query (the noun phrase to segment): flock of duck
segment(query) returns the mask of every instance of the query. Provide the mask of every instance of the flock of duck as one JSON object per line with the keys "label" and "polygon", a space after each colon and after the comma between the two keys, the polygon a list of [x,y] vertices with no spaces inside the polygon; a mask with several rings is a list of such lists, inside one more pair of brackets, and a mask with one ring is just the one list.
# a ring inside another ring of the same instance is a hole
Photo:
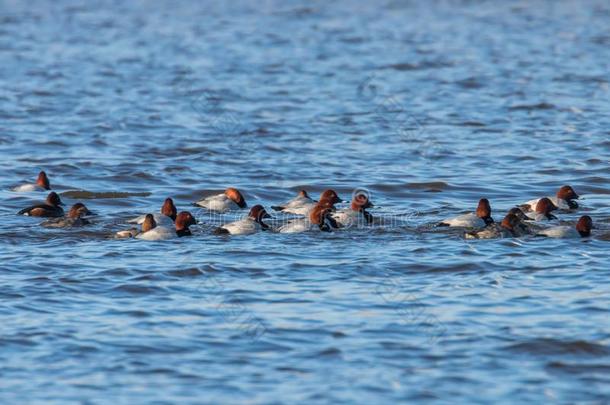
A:
{"label": "flock of duck", "polygon": [[[581,216],[574,226],[548,225],[548,221],[557,220],[553,212],[577,210],[579,206],[576,201],[579,197],[572,187],[567,185],[560,188],[555,196],[538,198],[516,206],[510,210],[499,223],[493,220],[490,202],[484,198],[479,201],[476,211],[442,221],[434,226],[460,228],[464,230],[464,237],[468,239],[485,239],[531,235],[559,238],[572,237],[589,237],[594,224],[590,216]],[[264,221],[271,217],[262,205],[254,205],[249,211],[248,216],[237,221],[221,225],[215,229],[214,234],[245,235],[267,230],[282,233],[295,233],[313,231],[330,231],[372,225],[375,219],[368,209],[373,207],[368,193],[363,190],[354,193],[349,208],[337,209],[335,205],[344,202],[335,191],[329,189],[322,193],[318,201],[313,200],[305,190],[301,190],[295,198],[283,204],[270,207],[276,211],[292,216],[278,227],[272,227]],[[192,235],[189,226],[198,224],[195,218],[189,211],[178,212],[171,198],[166,198],[159,213],[144,214],[127,222],[137,226],[117,232],[114,236],[118,238],[135,238],[147,240],[159,240]],[[90,224],[89,218],[94,215],[84,204],[78,202],[65,214],[60,196],[52,190],[44,203],[30,206],[19,211],[19,215],[50,218],[41,224],[46,227],[72,227]],[[247,204],[241,192],[234,188],[227,188],[224,193],[203,198],[193,204],[211,212],[224,213],[247,208]],[[16,192],[51,191],[51,186],[46,173],[41,171],[35,183],[18,186],[12,189]]]}

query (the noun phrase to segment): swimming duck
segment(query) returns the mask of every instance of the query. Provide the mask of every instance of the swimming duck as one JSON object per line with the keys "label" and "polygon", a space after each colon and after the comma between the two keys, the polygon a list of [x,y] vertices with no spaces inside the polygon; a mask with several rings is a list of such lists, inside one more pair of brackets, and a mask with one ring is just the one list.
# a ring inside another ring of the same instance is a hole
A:
{"label": "swimming duck", "polygon": [[213,233],[218,234],[245,235],[253,234],[261,230],[268,230],[269,226],[264,223],[263,219],[271,218],[262,205],[254,205],[251,209],[248,216],[244,219],[223,225],[217,228]]}
{"label": "swimming duck", "polygon": [[247,208],[247,205],[243,196],[240,191],[234,188],[227,188],[224,193],[207,197],[193,204],[194,205],[205,208],[211,211],[224,212],[245,208]]}
{"label": "swimming duck", "polygon": [[51,190],[50,182],[45,171],[41,171],[38,175],[36,182],[32,184],[24,184],[13,188],[13,191],[18,192],[27,192],[42,191],[46,191]]}
{"label": "swimming duck", "polygon": [[591,236],[591,230],[594,228],[592,218],[589,216],[581,216],[575,226],[556,226],[549,228],[543,230],[537,233],[537,236],[543,236],[553,238],[583,238]]}
{"label": "swimming duck", "polygon": [[[555,197],[551,196],[547,197],[558,209],[563,210],[577,209],[579,207],[578,203],[574,201],[580,198],[578,194],[574,190],[571,186],[567,185],[563,185],[557,192]],[[535,199],[525,203],[519,206],[526,212],[535,211],[537,205],[540,199]]]}
{"label": "swimming duck", "polygon": [[32,216],[39,217],[60,217],[64,215],[64,210],[59,206],[63,205],[63,204],[59,197],[55,192],[51,192],[47,197],[45,203],[32,206],[24,209],[18,212],[18,215]]}
{"label": "swimming duck", "polygon": [[83,204],[79,202],[73,205],[70,209],[66,217],[62,218],[53,218],[46,221],[41,224],[42,226],[47,227],[59,228],[72,227],[78,227],[87,225],[91,223],[86,217],[94,214]]}
{"label": "swimming duck", "polygon": [[338,211],[332,214],[333,219],[335,220],[340,228],[359,227],[369,225],[373,222],[373,216],[365,209],[373,207],[375,206],[370,202],[368,195],[364,193],[358,193],[353,196],[350,208]]}
{"label": "swimming duck", "polygon": [[555,206],[551,199],[545,197],[540,199],[539,199],[535,207],[535,211],[530,213],[526,213],[530,220],[533,220],[538,222],[548,220],[554,220],[558,218],[550,212],[557,210],[557,206]]}
{"label": "swimming duck", "polygon": [[445,220],[439,223],[438,226],[460,227],[471,228],[481,228],[491,224],[494,222],[491,216],[491,208],[488,199],[484,198],[479,201],[476,211],[477,212],[464,214],[450,219]]}

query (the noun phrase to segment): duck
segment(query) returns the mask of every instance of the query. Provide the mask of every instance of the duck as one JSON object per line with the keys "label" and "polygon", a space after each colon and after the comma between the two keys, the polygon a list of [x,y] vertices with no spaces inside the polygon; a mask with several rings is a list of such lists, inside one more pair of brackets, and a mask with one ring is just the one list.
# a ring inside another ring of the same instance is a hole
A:
{"label": "duck", "polygon": [[300,190],[295,198],[283,204],[276,206],[271,206],[272,209],[276,211],[282,211],[286,213],[290,213],[299,215],[303,215],[303,208],[316,203],[312,198],[310,198],[306,190]]}
{"label": "duck", "polygon": [[350,208],[338,211],[333,213],[332,216],[340,228],[344,228],[359,227],[369,225],[373,222],[373,216],[365,209],[375,207],[369,200],[368,194],[364,193],[358,193],[353,196]]}
{"label": "duck", "polygon": [[491,216],[491,207],[488,199],[482,197],[479,201],[476,211],[458,216],[457,217],[445,220],[439,223],[438,226],[456,227],[473,228],[482,228],[495,222]]}
{"label": "duck", "polygon": [[[580,198],[578,194],[574,190],[571,186],[567,185],[563,185],[557,192],[555,197],[547,197],[558,209],[563,210],[572,210],[580,208],[578,204],[575,200]],[[518,206],[526,212],[535,211],[537,205],[540,199],[534,199]]]}
{"label": "duck", "polygon": [[61,217],[64,215],[64,211],[60,206],[65,204],[63,204],[59,196],[54,191],[48,194],[45,203],[28,207],[18,212],[18,215],[30,216],[39,217]]}
{"label": "duck", "polygon": [[585,238],[591,236],[591,230],[594,229],[592,217],[586,215],[580,217],[575,226],[556,226],[545,229],[537,233],[536,236],[540,236],[554,238]]}
{"label": "duck", "polygon": [[53,218],[46,221],[41,224],[42,226],[47,227],[56,228],[79,227],[91,224],[91,222],[86,218],[87,216],[96,215],[89,210],[83,203],[78,202],[71,207],[66,217],[62,218]]}
{"label": "duck", "polygon": [[504,218],[500,224],[492,223],[484,228],[479,230],[465,232],[463,236],[467,239],[488,239],[512,237],[520,237],[529,234],[529,230],[523,223],[518,216],[512,213],[508,213]]}
{"label": "duck", "polygon": [[229,187],[221,194],[215,195],[207,197],[195,203],[193,205],[205,208],[211,211],[224,212],[246,208],[247,206],[245,199],[239,190]]}
{"label": "duck", "polygon": [[[304,198],[300,198],[302,203],[299,204],[295,203],[288,206],[289,203],[285,205],[279,206],[272,206],[272,209],[285,213],[303,216],[308,216],[318,202],[313,200],[305,193]],[[327,189],[321,193],[319,201],[329,201],[335,204],[343,202],[334,189]],[[292,201],[299,199],[299,196]],[[305,190],[301,190],[302,192]]]}
{"label": "duck", "polygon": [[171,227],[158,225],[155,220],[153,214],[146,214],[140,230],[134,228],[117,232],[115,235],[116,238],[135,238],[149,241],[170,239],[178,237],[191,236],[192,234],[188,227],[197,223],[191,212],[184,211],[177,214],[175,224]]}
{"label": "duck", "polygon": [[527,212],[528,219],[534,221],[539,222],[547,220],[554,220],[558,218],[550,212],[557,210],[557,206],[553,203],[551,199],[547,197],[542,197],[544,198],[539,199],[536,205],[534,212]]}
{"label": "duck", "polygon": [[[177,216],[177,210],[172,199],[168,197],[165,200],[161,208],[160,213],[153,214],[154,219],[157,224],[169,227],[173,227]],[[129,223],[141,225],[144,221],[146,214],[126,221]]]}
{"label": "duck", "polygon": [[48,191],[51,190],[50,182],[47,175],[45,171],[40,171],[37,178],[36,182],[32,184],[24,184],[16,187],[11,191],[20,192]]}
{"label": "duck", "polygon": [[334,205],[331,200],[322,199],[310,212],[307,218],[299,218],[292,220],[278,228],[278,233],[298,233],[319,230],[329,232],[340,227],[337,222],[332,216],[333,211],[334,213]]}
{"label": "duck", "polygon": [[247,235],[255,233],[262,230],[269,230],[270,228],[263,220],[271,217],[262,205],[256,205],[251,208],[247,217],[238,221],[237,221],[223,225],[215,229],[214,233],[218,235],[226,234],[235,235]]}

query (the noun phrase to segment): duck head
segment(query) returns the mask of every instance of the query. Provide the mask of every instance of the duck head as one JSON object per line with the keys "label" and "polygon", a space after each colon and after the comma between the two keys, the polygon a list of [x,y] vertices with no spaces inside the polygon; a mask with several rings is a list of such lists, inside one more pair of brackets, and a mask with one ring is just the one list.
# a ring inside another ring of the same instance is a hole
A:
{"label": "duck head", "polygon": [[225,195],[234,202],[241,208],[247,208],[247,205],[243,196],[240,192],[240,191],[235,188],[227,188],[225,191]]}
{"label": "duck head", "polygon": [[494,222],[491,216],[491,207],[489,202],[487,198],[482,198],[479,202],[477,208],[476,213],[478,217],[484,221],[486,225],[488,225]]}
{"label": "duck head", "polygon": [[165,215],[169,217],[174,221],[176,221],[177,211],[177,210],[172,199],[170,198],[166,198],[161,208],[161,214]]}
{"label": "duck head", "polygon": [[566,185],[561,187],[558,191],[556,195],[558,199],[562,199],[566,201],[570,209],[574,209],[578,208],[578,204],[573,200],[579,199],[579,196],[570,185]]}
{"label": "duck head", "polygon": [[45,189],[45,190],[49,190],[51,189],[50,184],[50,182],[45,171],[41,171],[38,175],[36,182],[37,185]]}

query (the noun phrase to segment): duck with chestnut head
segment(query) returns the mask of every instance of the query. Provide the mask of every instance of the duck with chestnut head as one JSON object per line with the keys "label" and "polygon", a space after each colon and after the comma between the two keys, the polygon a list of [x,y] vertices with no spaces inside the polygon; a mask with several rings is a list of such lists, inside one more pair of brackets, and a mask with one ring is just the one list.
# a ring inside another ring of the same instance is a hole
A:
{"label": "duck with chestnut head", "polygon": [[557,217],[551,213],[559,208],[555,205],[550,198],[545,197],[540,199],[536,205],[534,212],[525,213],[529,218],[529,219],[537,222],[541,222],[553,220],[557,220]]}
{"label": "duck with chestnut head", "polygon": [[19,192],[28,192],[43,191],[47,191],[51,190],[50,182],[47,175],[45,171],[40,171],[37,178],[36,182],[34,183],[23,184],[19,186],[13,188],[12,191]]}
{"label": "duck with chestnut head", "polygon": [[551,227],[538,232],[537,236],[541,236],[553,238],[586,238],[591,236],[591,232],[594,227],[592,218],[589,216],[581,216],[575,225],[570,226],[564,225]]}
{"label": "duck with chestnut head", "polygon": [[59,196],[55,192],[51,192],[47,197],[44,203],[31,206],[24,209],[18,212],[18,216],[19,215],[38,217],[60,217],[64,216],[64,210],[60,207],[65,204],[63,204]]}
{"label": "duck with chestnut head", "polygon": [[263,221],[271,217],[262,205],[254,205],[251,209],[247,217],[237,221],[220,226],[214,232],[215,234],[246,235],[253,234],[262,231],[268,230],[271,228]]}
{"label": "duck with chestnut head", "polygon": [[[570,185],[565,185],[560,187],[555,196],[551,196],[545,197],[550,200],[557,209],[565,211],[578,209],[579,207],[578,203],[574,200],[580,199],[580,197]],[[541,198],[539,198],[527,202],[518,206],[525,212],[532,212],[536,211],[537,205]]]}
{"label": "duck with chestnut head", "polygon": [[491,215],[491,207],[488,199],[482,197],[479,201],[476,211],[445,220],[439,223],[438,226],[473,228],[482,228],[493,223],[494,221]]}
{"label": "duck with chestnut head", "polygon": [[235,188],[230,187],[220,194],[207,197],[194,203],[195,206],[205,208],[211,211],[220,212],[225,212],[247,208],[247,205],[245,199],[240,191]]}
{"label": "duck with chestnut head", "polygon": [[90,211],[83,203],[78,202],[71,207],[67,215],[63,218],[53,218],[46,221],[41,224],[43,226],[53,228],[58,228],[79,227],[91,224],[88,217],[95,215],[94,213]]}
{"label": "duck with chestnut head", "polygon": [[336,222],[340,228],[365,227],[373,223],[373,216],[366,209],[374,207],[370,200],[369,194],[365,192],[357,192],[354,193],[350,207],[333,213],[332,217]]}

